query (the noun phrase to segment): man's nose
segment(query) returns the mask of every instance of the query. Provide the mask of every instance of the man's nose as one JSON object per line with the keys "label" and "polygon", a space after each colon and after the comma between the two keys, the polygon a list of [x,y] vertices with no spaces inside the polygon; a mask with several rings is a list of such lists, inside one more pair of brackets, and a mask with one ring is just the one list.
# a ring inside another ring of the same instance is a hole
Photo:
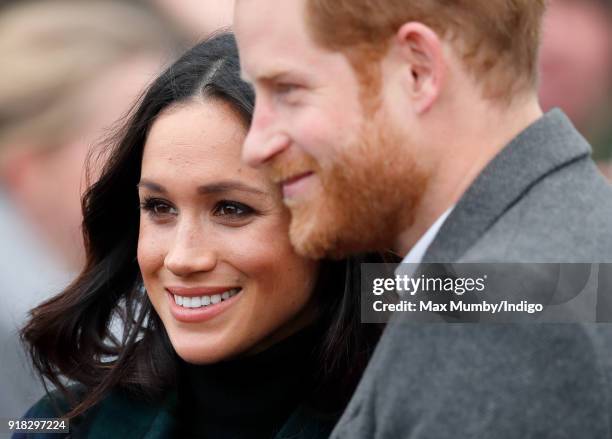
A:
{"label": "man's nose", "polygon": [[175,275],[179,277],[185,277],[195,273],[212,271],[215,267],[218,259],[216,250],[207,241],[204,235],[203,226],[196,224],[180,226],[168,251],[164,260],[164,264],[167,269]]}
{"label": "man's nose", "polygon": [[256,105],[252,123],[244,143],[242,151],[242,160],[250,166],[256,168],[264,164],[274,157],[288,148],[290,141],[289,136],[278,129],[278,123],[268,109],[261,105]]}

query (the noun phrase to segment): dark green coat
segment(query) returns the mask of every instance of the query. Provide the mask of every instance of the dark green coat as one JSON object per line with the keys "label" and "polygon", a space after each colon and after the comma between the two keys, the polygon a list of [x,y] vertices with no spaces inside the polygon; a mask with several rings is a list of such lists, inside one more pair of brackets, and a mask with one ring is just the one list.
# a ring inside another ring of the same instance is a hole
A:
{"label": "dark green coat", "polygon": [[[155,405],[149,404],[129,398],[123,393],[117,391],[112,393],[85,415],[79,423],[71,422],[70,429],[70,435],[31,433],[14,437],[33,439],[46,439],[62,437],[97,439],[157,439],[178,437],[178,420],[173,414],[176,403],[176,394],[170,395],[163,404]],[[299,407],[289,418],[279,432],[273,439],[305,439],[328,438],[337,418],[320,415],[305,407]],[[46,396],[34,405],[26,414],[23,419],[38,418],[51,418],[58,417],[55,405],[63,412],[67,411],[66,403],[62,398]]]}

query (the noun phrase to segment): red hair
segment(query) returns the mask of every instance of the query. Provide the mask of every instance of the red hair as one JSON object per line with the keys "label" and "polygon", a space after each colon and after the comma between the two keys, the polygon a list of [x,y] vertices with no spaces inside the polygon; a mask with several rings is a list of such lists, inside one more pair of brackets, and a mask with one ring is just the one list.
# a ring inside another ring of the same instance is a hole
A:
{"label": "red hair", "polygon": [[452,42],[463,60],[468,71],[483,85],[486,96],[508,98],[517,91],[536,88],[537,80],[537,59],[541,30],[541,23],[545,8],[545,0],[307,0],[306,13],[307,25],[315,41],[323,47],[344,52],[363,79],[364,75],[372,80],[372,71],[363,73],[364,65],[385,55],[389,40],[404,23],[413,21],[422,23],[433,29],[440,37]]}

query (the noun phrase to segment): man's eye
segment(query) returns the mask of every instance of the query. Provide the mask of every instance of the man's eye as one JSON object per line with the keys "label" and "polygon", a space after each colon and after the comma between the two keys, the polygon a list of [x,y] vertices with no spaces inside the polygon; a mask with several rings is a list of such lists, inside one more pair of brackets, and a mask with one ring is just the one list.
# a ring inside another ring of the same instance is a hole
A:
{"label": "man's eye", "polygon": [[217,216],[221,216],[237,218],[243,218],[250,215],[254,213],[254,209],[242,203],[237,202],[233,201],[228,201],[224,200],[217,203],[213,211],[213,215]]}
{"label": "man's eye", "polygon": [[148,213],[152,216],[157,217],[165,217],[178,214],[178,213],[176,208],[166,201],[159,199],[151,198],[147,198],[140,205],[142,210]]}
{"label": "man's eye", "polygon": [[275,89],[276,93],[281,95],[285,95],[297,90],[298,86],[294,84],[286,83],[278,83],[280,84],[276,84]]}
{"label": "man's eye", "polygon": [[290,83],[279,83],[274,86],[274,94],[277,100],[290,104],[297,103],[302,93],[300,93],[302,87],[298,85]]}

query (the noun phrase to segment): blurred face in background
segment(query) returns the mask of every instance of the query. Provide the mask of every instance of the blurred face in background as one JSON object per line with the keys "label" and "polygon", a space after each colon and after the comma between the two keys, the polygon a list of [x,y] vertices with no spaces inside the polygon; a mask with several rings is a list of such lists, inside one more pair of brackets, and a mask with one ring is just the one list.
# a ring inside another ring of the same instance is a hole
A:
{"label": "blurred face in background", "polygon": [[203,39],[211,33],[221,28],[231,26],[234,6],[234,0],[153,0],[157,5],[175,21],[180,28],[185,32],[192,41],[196,42]]}
{"label": "blurred face in background", "polygon": [[313,284],[317,274],[317,263],[297,256],[288,238],[289,213],[283,205],[277,189],[262,173],[241,163],[240,155],[247,128],[241,118],[225,102],[199,99],[176,105],[164,111],[155,121],[145,144],[139,190],[141,209],[138,261],[147,293],[168,334],[175,351],[187,362],[199,364],[213,363],[242,354],[260,351],[288,336],[310,322],[313,317],[312,300]]}
{"label": "blurred face in background", "polygon": [[611,98],[612,86],[612,6],[607,8],[596,0],[552,0],[545,17],[543,39],[541,50],[541,74],[540,97],[543,108],[548,110],[556,106],[560,106],[580,129],[585,129],[591,118],[598,117],[597,113],[605,102]]}
{"label": "blurred face in background", "polygon": [[76,271],[82,267],[84,253],[81,230],[81,196],[86,188],[85,173],[85,163],[90,147],[110,133],[116,121],[126,114],[140,93],[158,71],[160,62],[156,59],[141,56],[117,65],[99,73],[73,92],[75,96],[72,101],[79,119],[76,129],[58,145],[24,145],[11,162],[11,168],[5,170],[6,178],[14,193],[17,206],[25,213],[41,237],[60,258],[68,269]]}
{"label": "blurred face in background", "polygon": [[[17,213],[22,216],[37,241],[47,247],[60,267],[75,273],[82,268],[84,251],[81,230],[81,196],[85,189],[85,160],[92,147],[112,133],[115,123],[126,114],[144,88],[173,57],[173,51],[179,40],[171,26],[146,3],[109,0],[91,0],[84,2],[57,0],[52,2],[13,2],[0,10],[0,58],[3,62],[0,74],[0,189],[6,193]],[[95,181],[96,171],[94,166],[90,181]]]}

